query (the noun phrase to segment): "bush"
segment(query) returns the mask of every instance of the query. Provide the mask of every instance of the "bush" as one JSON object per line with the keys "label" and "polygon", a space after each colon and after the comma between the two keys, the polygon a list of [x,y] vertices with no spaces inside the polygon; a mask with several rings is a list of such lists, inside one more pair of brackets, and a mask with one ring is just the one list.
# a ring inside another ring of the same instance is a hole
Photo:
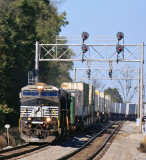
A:
{"label": "bush", "polygon": [[141,152],[146,153],[146,137],[140,144],[139,149]]}
{"label": "bush", "polygon": [[7,144],[6,140],[4,136],[0,135],[0,149],[1,149],[7,146]]}

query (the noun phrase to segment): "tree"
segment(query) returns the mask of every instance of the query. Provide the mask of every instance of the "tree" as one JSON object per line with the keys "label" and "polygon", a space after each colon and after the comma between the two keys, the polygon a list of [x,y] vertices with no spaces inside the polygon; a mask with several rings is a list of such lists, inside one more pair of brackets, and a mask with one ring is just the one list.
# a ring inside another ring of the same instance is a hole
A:
{"label": "tree", "polygon": [[[136,84],[133,88],[134,82],[132,79],[129,79],[132,78],[134,78],[134,70],[128,70],[125,72],[121,73],[124,78],[129,78],[127,81],[127,79],[123,80],[118,80],[119,88],[119,90],[121,90],[122,95],[124,103],[130,103],[132,100],[138,89],[137,85]],[[129,66],[128,68],[130,68]]]}
{"label": "tree", "polygon": [[104,94],[107,95],[109,95],[111,97],[111,101],[121,103],[123,103],[123,100],[117,89],[118,88],[113,88],[113,89],[109,87],[108,89],[104,90]]}
{"label": "tree", "polygon": [[103,83],[97,79],[93,79],[92,83],[96,90],[97,89],[98,89],[102,91],[105,87],[105,84],[101,84]]}
{"label": "tree", "polygon": [[[19,114],[19,94],[20,90],[23,86],[27,85],[27,75],[28,71],[34,69],[35,46],[35,42],[38,41],[41,43],[54,43],[56,35],[58,35],[61,30],[61,27],[66,26],[68,23],[65,12],[59,15],[56,8],[53,3],[48,0],[0,0],[0,53],[0,88],[0,104],[5,104],[14,109]],[[61,63],[57,63],[42,63],[40,66],[40,75],[43,80],[48,83],[52,83],[58,85],[63,81],[70,81],[69,71],[72,67],[72,63],[64,63],[64,67],[61,67]],[[73,51],[69,50],[67,56],[71,56]],[[65,74],[65,76],[62,76],[62,70]],[[45,79],[42,78],[45,73]]]}
{"label": "tree", "polygon": [[12,114],[14,114],[14,110],[10,108],[9,109],[7,105],[0,105],[0,128],[3,128],[5,126],[3,125],[7,123],[10,124],[12,123],[12,119],[10,118],[12,118]]}

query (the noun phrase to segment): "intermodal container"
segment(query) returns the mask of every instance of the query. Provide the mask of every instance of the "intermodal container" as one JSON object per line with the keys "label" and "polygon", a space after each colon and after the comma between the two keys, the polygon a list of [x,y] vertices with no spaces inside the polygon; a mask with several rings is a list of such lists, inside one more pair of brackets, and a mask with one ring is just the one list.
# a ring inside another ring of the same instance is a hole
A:
{"label": "intermodal container", "polygon": [[71,100],[70,109],[70,120],[71,124],[74,124],[75,122],[75,97],[73,96],[71,96]]}
{"label": "intermodal container", "polygon": [[72,94],[70,95],[73,96],[75,99],[75,116],[82,116],[82,111],[83,101],[82,97],[83,99],[82,92],[76,89],[77,90],[68,89],[67,91]]}
{"label": "intermodal container", "polygon": [[121,103],[121,105],[120,114],[121,114],[125,115],[126,113],[126,103]]}
{"label": "intermodal container", "polygon": [[110,111],[110,107],[111,103],[110,105],[111,101],[111,97],[109,95],[105,95],[105,111],[109,113]]}
{"label": "intermodal container", "polygon": [[89,85],[89,105],[93,105],[94,104],[95,94],[95,88],[91,85]]}
{"label": "intermodal container", "polygon": [[144,104],[143,107],[143,115],[146,116],[146,104]]}
{"label": "intermodal container", "polygon": [[135,115],[136,113],[136,104],[127,103],[126,114],[127,115]]}
{"label": "intermodal container", "polygon": [[77,89],[81,91],[82,92],[83,100],[83,105],[86,106],[89,104],[89,84],[87,84],[83,82],[65,82],[67,83],[62,83],[61,87],[64,89],[68,89],[66,90],[73,89]]}
{"label": "intermodal container", "polygon": [[98,106],[99,102],[97,101],[99,101],[98,96],[99,95],[95,94],[94,104],[95,108],[95,111],[98,112],[99,111],[99,107]]}

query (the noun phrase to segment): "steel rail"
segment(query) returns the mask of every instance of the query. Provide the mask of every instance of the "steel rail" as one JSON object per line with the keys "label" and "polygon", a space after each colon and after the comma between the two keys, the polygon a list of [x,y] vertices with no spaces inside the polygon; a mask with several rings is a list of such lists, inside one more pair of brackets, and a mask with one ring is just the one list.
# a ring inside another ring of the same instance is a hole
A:
{"label": "steel rail", "polygon": [[58,159],[59,160],[65,160],[70,158],[81,151],[82,150],[86,147],[96,138],[98,137],[96,136],[99,136],[101,134],[107,129],[111,126],[117,122],[114,122],[112,123],[103,129],[97,134],[86,143],[78,149],[73,152],[71,152],[71,153],[64,156]]}
{"label": "steel rail", "polygon": [[120,126],[120,124],[119,124],[110,135],[106,140],[104,143],[93,155],[88,158],[88,160],[91,160],[97,156],[102,150],[106,145],[111,138],[115,132]]}
{"label": "steel rail", "polygon": [[25,147],[25,145],[17,147],[14,147],[13,150],[9,149],[3,151],[3,152],[4,153],[0,152],[0,160],[3,160],[12,158],[24,155],[28,153],[33,152],[40,149],[44,148],[48,146],[48,144],[44,144],[36,147],[34,148],[19,152],[18,154],[18,152],[7,155],[1,155],[1,154],[10,152],[18,149],[18,150],[32,145],[29,145],[31,144],[27,145]]}

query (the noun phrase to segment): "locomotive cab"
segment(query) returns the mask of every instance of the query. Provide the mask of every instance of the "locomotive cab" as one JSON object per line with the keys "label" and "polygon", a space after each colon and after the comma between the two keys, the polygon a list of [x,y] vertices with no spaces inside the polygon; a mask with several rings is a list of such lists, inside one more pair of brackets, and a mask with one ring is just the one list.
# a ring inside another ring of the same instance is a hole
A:
{"label": "locomotive cab", "polygon": [[[23,88],[22,89],[20,95],[21,100],[20,115],[20,132],[22,139],[23,139],[27,142],[51,142],[55,139],[60,136],[62,131],[60,129],[61,125],[65,126],[66,116],[65,118],[61,116],[62,111],[63,113],[62,108],[65,110],[69,110],[70,108],[68,101],[69,94],[64,91],[63,91],[56,87],[42,83],[39,83],[35,85],[29,85]],[[64,112],[66,115],[67,116],[67,112]]]}

